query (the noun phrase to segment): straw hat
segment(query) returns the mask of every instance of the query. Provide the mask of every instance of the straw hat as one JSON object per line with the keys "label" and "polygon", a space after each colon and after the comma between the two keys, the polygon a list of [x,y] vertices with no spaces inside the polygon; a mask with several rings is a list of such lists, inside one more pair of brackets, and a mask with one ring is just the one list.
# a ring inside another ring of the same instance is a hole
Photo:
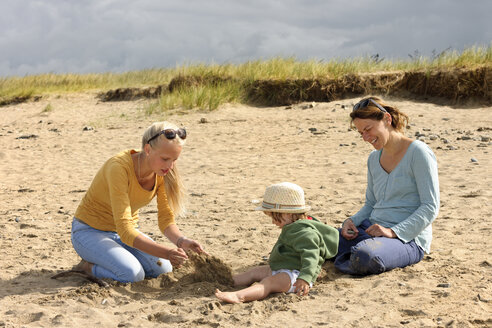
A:
{"label": "straw hat", "polygon": [[299,186],[289,182],[284,182],[269,186],[266,190],[263,199],[261,206],[258,207],[254,210],[284,213],[303,213],[310,210],[310,206],[305,206],[304,190]]}

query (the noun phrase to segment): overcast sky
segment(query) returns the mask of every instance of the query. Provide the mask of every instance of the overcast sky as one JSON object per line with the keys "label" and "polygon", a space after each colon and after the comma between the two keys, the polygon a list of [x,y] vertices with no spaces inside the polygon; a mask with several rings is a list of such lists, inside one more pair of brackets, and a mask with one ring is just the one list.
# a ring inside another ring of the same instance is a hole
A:
{"label": "overcast sky", "polygon": [[149,68],[174,67],[179,64],[200,63],[239,63],[251,60],[293,56],[301,60],[343,58],[377,54],[386,58],[407,58],[416,51],[428,56],[449,48],[459,51],[474,45],[490,46],[492,39],[492,0],[305,0],[241,0],[182,0],[1,0],[0,5],[0,77],[29,75],[49,72],[58,73],[121,72]]}

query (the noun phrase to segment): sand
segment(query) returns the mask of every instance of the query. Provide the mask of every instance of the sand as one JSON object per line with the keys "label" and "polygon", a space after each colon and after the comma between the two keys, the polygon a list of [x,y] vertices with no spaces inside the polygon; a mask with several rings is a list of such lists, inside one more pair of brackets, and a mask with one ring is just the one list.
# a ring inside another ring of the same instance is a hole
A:
{"label": "sand", "polygon": [[[77,276],[49,279],[55,274],[69,269],[80,260],[69,242],[72,215],[96,172],[105,160],[121,150],[139,147],[144,128],[155,121],[167,119],[188,127],[189,138],[179,162],[188,193],[188,214],[176,221],[186,235],[199,241],[222,267],[224,276],[264,263],[280,231],[262,214],[253,210],[268,184],[289,180],[304,187],[312,215],[335,227],[363,205],[366,182],[366,160],[372,148],[361,140],[357,133],[349,130],[348,112],[357,99],[325,103],[263,108],[233,105],[211,112],[172,112],[146,116],[147,100],[100,103],[92,93],[44,97],[40,101],[0,107],[0,327],[197,327],[341,327],[492,327],[492,241],[491,162],[492,108],[480,106],[451,107],[418,101],[389,99],[411,116],[410,135],[422,134],[438,158],[442,206],[434,225],[433,252],[417,265],[363,278],[341,274],[328,262],[307,298],[288,294],[275,294],[262,301],[233,305],[220,302],[212,295],[215,288],[231,290],[226,280],[217,281],[207,272],[195,272],[193,267],[134,284],[110,283],[106,289]],[[169,243],[157,230],[155,202],[141,210],[141,229],[159,242]]]}

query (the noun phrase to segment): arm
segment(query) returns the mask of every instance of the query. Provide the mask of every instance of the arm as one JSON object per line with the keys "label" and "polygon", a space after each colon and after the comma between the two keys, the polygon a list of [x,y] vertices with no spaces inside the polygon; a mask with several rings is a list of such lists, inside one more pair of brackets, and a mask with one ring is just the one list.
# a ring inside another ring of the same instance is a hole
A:
{"label": "arm", "polygon": [[392,227],[398,238],[405,242],[408,242],[416,238],[426,227],[432,223],[437,216],[440,202],[437,162],[435,157],[431,150],[426,148],[416,152],[412,161],[412,170],[415,180],[420,201],[420,205],[408,218]]}
{"label": "arm", "polygon": [[174,214],[169,205],[166,194],[163,179],[162,182],[159,186],[157,190],[158,223],[161,231],[169,240],[180,248],[181,248],[187,251],[190,250],[199,253],[205,252],[207,254],[199,243],[191,239],[186,238],[175,223],[174,218]]}
{"label": "arm", "polygon": [[172,224],[165,230],[164,234],[171,242],[175,243],[178,247],[187,251],[191,250],[197,253],[204,253],[209,255],[198,242],[195,241],[184,236],[176,225]]}
{"label": "arm", "polygon": [[301,227],[302,230],[289,236],[293,249],[299,254],[301,266],[298,280],[301,279],[308,283],[316,280],[318,273],[319,275],[318,269],[320,253],[319,246],[321,238],[317,232],[315,232],[313,228],[307,227]]}
{"label": "arm", "polygon": [[350,218],[346,219],[342,225],[342,229],[341,234],[344,238],[348,240],[355,239],[358,235],[358,230],[356,227],[364,220],[370,217],[373,210],[374,205],[377,201],[373,189],[373,177],[371,171],[371,154],[367,161],[367,183],[365,199],[365,203],[363,207],[354,215]]}
{"label": "arm", "polygon": [[129,193],[129,180],[128,173],[125,168],[117,162],[113,162],[106,167],[105,175],[107,181],[112,214],[116,230],[123,243],[133,247],[134,239],[142,233],[135,229],[131,209]]}
{"label": "arm", "polygon": [[350,219],[355,226],[359,226],[362,221],[369,218],[373,210],[373,208],[377,201],[373,189],[373,178],[371,170],[371,160],[374,153],[377,157],[377,152],[372,152],[367,161],[367,184],[365,198],[365,203],[363,207],[354,215]]}
{"label": "arm", "polygon": [[157,243],[141,234],[135,238],[134,243],[134,247],[146,253],[151,255],[169,260],[173,266],[179,267],[188,257],[183,249],[179,248],[176,249],[172,248],[166,247]]}
{"label": "arm", "polygon": [[117,232],[123,242],[148,254],[169,260],[173,266],[179,266],[187,257],[186,253],[182,250],[169,248],[158,244],[138,231],[133,225],[130,201],[128,191],[129,184],[127,171],[117,162],[112,165],[108,166],[107,178],[114,220]]}

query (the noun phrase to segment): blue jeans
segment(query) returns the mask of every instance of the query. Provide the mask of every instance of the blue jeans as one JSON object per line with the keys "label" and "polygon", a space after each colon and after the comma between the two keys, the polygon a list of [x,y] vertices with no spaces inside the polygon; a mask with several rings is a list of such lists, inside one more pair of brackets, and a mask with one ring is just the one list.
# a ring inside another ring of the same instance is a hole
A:
{"label": "blue jeans", "polygon": [[401,268],[421,261],[424,255],[424,251],[413,241],[406,243],[396,238],[374,237],[369,235],[364,231],[373,224],[366,219],[357,227],[359,232],[357,237],[352,240],[345,239],[341,234],[341,229],[339,229],[340,233],[338,252],[335,258],[334,264],[337,269],[345,273],[357,275],[361,275],[378,274],[399,267]]}
{"label": "blue jeans", "polygon": [[167,260],[150,255],[123,243],[116,232],[108,231],[103,231],[93,228],[74,217],[72,224],[71,238],[73,247],[81,258],[93,264],[92,273],[96,278],[110,278],[122,282],[135,282],[140,281],[147,277],[155,278],[161,274],[172,271],[172,264]]}

